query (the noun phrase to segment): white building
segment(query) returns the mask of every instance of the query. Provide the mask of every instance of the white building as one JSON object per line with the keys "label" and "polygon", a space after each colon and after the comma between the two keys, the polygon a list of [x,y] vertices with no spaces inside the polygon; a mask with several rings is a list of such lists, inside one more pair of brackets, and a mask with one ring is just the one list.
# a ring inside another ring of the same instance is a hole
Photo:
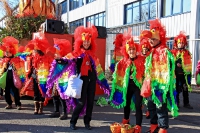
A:
{"label": "white building", "polygon": [[199,51],[200,49],[199,45],[200,29],[200,0],[58,0],[58,2],[62,8],[61,13],[62,11],[61,20],[69,24],[69,32],[73,33],[75,28],[81,25],[86,26],[87,22],[89,22],[97,26],[104,26],[107,28],[107,32],[106,64],[106,69],[109,67],[112,54],[112,50],[114,49],[113,44],[114,39],[117,33],[123,33],[128,27],[132,27],[132,32],[136,40],[138,35],[140,34],[140,31],[146,29],[148,25],[148,20],[156,18],[160,18],[162,22],[166,27],[167,35],[170,39],[168,43],[169,47],[172,48],[173,41],[173,37],[177,35],[181,31],[185,31],[189,40],[189,49],[193,56],[193,73],[197,62],[200,57]]}
{"label": "white building", "polygon": [[169,47],[172,48],[173,41],[173,37],[177,35],[181,30],[186,32],[189,39],[189,49],[193,55],[193,73],[197,62],[200,58],[199,51],[199,43],[198,39],[200,36],[200,15],[199,17],[200,9],[200,0],[60,0],[59,2],[62,6],[62,21],[69,24],[70,33],[73,33],[75,28],[81,25],[85,25],[90,22],[97,26],[105,26],[107,29],[107,39],[106,62],[106,68],[108,68],[110,64],[111,55],[114,48],[113,43],[116,33],[123,33],[128,27],[132,27],[133,35],[137,37],[140,33],[140,31],[145,29],[148,25],[147,21],[156,17],[161,19],[162,23],[166,26],[167,34],[171,41],[168,42]]}

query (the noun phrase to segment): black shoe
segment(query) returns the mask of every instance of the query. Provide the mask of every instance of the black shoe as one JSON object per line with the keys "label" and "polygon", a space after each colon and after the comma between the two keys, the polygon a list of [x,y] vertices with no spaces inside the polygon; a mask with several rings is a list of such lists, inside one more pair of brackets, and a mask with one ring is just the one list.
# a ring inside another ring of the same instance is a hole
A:
{"label": "black shoe", "polygon": [[76,128],[75,124],[70,124],[70,128],[73,130],[76,130]]}
{"label": "black shoe", "polygon": [[85,128],[89,130],[91,130],[93,128],[89,125],[91,124],[85,124]]}
{"label": "black shoe", "polygon": [[55,112],[53,113],[48,117],[53,118],[60,117],[60,112]]}
{"label": "black shoe", "polygon": [[66,120],[68,117],[66,113],[62,115],[58,118],[61,120]]}
{"label": "black shoe", "polygon": [[184,107],[189,109],[193,109],[193,108],[190,104],[186,104],[185,106],[184,104]]}
{"label": "black shoe", "polygon": [[8,105],[4,108],[7,109],[12,109],[12,105]]}
{"label": "black shoe", "polygon": [[17,110],[21,110],[21,106],[17,106]]}

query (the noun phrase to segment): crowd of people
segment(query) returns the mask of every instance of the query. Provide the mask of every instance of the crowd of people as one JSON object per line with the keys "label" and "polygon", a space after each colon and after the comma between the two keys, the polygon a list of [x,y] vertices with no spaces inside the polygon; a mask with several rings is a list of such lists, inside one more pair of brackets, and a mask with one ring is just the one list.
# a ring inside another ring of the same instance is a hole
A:
{"label": "crowd of people", "polygon": [[[110,98],[110,105],[115,108],[124,108],[124,115],[122,119],[122,124],[129,124],[130,120],[130,111],[136,111],[136,120],[134,129],[134,133],[141,133],[142,129],[142,118],[143,120],[142,106],[146,103],[148,112],[150,119],[150,129],[146,133],[166,133],[169,126],[168,110],[171,111],[172,116],[177,117],[180,106],[179,93],[183,92],[183,106],[189,109],[193,109],[189,102],[189,92],[191,89],[191,84],[192,66],[191,55],[187,48],[188,44],[186,34],[182,32],[174,38],[174,43],[172,51],[166,45],[167,40],[165,27],[161,23],[159,19],[150,20],[150,30],[141,31],[139,44],[135,42],[130,28],[124,34],[118,34],[114,42],[115,46],[115,50],[112,62],[110,67],[113,77],[111,89],[106,79],[98,58],[95,54],[96,48],[96,43],[95,41],[98,36],[98,32],[95,26],[86,27],[82,26],[77,27],[74,34],[74,49],[72,52],[70,42],[65,39],[58,39],[54,38],[54,46],[51,46],[43,35],[31,40],[25,47],[19,46],[19,41],[12,37],[8,36],[3,39],[0,49],[4,53],[0,60],[0,100],[3,96],[4,92],[7,105],[4,109],[13,109],[12,102],[14,102],[19,111],[21,108],[20,95],[31,89],[34,93],[34,107],[35,105],[34,115],[43,114],[43,108],[49,99],[53,98],[54,111],[49,117],[58,117],[62,120],[68,119],[68,113],[72,107],[73,111],[69,127],[73,130],[77,129],[76,124],[79,117],[84,115],[83,121],[86,129],[91,130],[90,121],[91,123],[96,87],[96,82]],[[67,91],[69,78],[79,76],[83,82],[81,94],[80,98],[69,97],[66,92]],[[61,113],[59,110],[59,101],[63,107]]]}

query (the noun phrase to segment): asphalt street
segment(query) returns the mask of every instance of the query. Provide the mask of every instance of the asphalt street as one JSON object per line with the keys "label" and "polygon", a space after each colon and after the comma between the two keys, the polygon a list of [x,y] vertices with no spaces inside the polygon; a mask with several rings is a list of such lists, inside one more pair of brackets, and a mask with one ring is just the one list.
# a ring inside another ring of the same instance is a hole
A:
{"label": "asphalt street", "polygon": [[[82,117],[79,118],[77,125],[77,130],[71,130],[69,127],[69,122],[71,117],[71,113],[67,115],[70,117],[66,120],[60,120],[57,118],[49,118],[49,116],[53,111],[53,104],[51,101],[44,109],[44,115],[33,115],[34,107],[33,100],[29,99],[30,100],[21,100],[22,104],[22,110],[17,110],[16,108],[9,110],[3,109],[6,105],[5,100],[0,100],[0,133],[6,133],[4,132],[15,133],[81,133],[85,132],[90,133],[110,133],[110,124],[114,122],[121,122],[123,117],[123,109],[115,109],[110,106],[101,107],[94,104],[93,117],[91,122],[92,130],[87,130],[84,126]],[[200,93],[194,92],[196,93],[190,93],[190,103],[195,109],[188,109],[184,108],[181,103],[181,107],[179,111],[179,116],[176,118],[172,118],[170,114],[170,120],[169,122],[170,126],[167,133],[200,133]],[[143,116],[142,131],[143,133],[148,130],[149,126],[149,119],[144,118]],[[131,119],[130,123],[135,125],[135,117],[133,111],[129,119]],[[94,98],[97,99],[98,97]],[[144,111],[145,113],[145,108]]]}

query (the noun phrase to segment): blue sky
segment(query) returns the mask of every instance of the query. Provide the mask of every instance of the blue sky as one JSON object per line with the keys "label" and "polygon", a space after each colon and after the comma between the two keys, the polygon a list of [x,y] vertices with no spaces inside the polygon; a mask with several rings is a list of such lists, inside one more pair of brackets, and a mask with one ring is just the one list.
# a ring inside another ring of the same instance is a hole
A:
{"label": "blue sky", "polygon": [[[6,0],[8,1],[10,6],[13,7],[15,7],[19,2],[19,0]],[[2,4],[0,1],[0,17],[1,19],[4,15],[5,17],[5,12]]]}

